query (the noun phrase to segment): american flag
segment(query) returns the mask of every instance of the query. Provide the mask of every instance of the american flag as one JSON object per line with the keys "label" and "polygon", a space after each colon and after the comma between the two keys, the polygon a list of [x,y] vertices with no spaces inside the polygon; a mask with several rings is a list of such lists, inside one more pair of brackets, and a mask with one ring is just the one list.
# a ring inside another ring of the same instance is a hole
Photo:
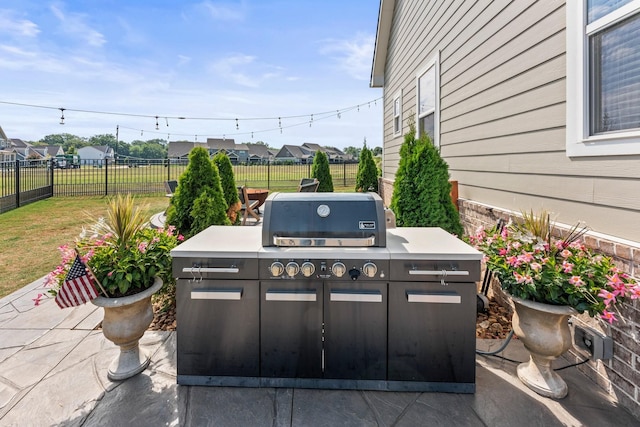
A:
{"label": "american flag", "polygon": [[82,261],[78,254],[76,257],[62,285],[55,298],[55,300],[59,307],[62,308],[77,306],[85,303],[97,297],[98,293],[92,279],[87,270],[87,266]]}

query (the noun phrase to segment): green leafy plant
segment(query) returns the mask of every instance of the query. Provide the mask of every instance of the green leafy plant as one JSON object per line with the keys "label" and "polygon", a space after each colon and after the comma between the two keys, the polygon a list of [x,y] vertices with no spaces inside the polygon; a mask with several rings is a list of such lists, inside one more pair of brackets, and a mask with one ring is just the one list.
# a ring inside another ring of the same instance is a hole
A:
{"label": "green leafy plant", "polygon": [[240,222],[238,213],[241,209],[241,205],[239,197],[233,170],[233,166],[228,156],[223,152],[219,152],[214,156],[213,161],[216,166],[217,166],[219,174],[224,197],[228,207],[227,215],[232,223]]}
{"label": "green leafy plant", "polygon": [[321,151],[317,151],[315,154],[312,166],[311,174],[311,178],[316,178],[319,182],[317,192],[333,192],[334,190],[332,178],[330,171],[329,162],[326,154]]}
{"label": "green leafy plant", "polygon": [[532,229],[542,231],[541,226],[551,230],[553,225],[545,214],[529,216],[516,224],[511,224],[499,231],[496,227],[487,230],[480,228],[474,235],[470,236],[470,243],[485,254],[486,265],[498,278],[502,288],[514,297],[554,305],[569,305],[581,313],[586,312],[593,317],[597,316],[611,323],[617,320],[615,313],[617,305],[628,299],[640,299],[640,284],[628,275],[617,268],[611,258],[592,252],[579,241],[586,228],[576,225],[561,239],[553,239],[550,233],[541,232],[542,236],[533,234],[524,224],[528,224]]}
{"label": "green leafy plant", "polygon": [[396,215],[396,222],[398,226],[411,227],[440,227],[452,234],[462,236],[463,230],[458,213],[450,197],[451,187],[449,180],[448,166],[430,140],[428,135],[424,134],[417,140],[414,122],[409,121],[409,132],[405,134],[404,141],[400,151],[400,163],[396,174],[390,207]]}
{"label": "green leafy plant", "polygon": [[[217,167],[209,159],[208,151],[201,147],[196,147],[189,153],[189,164],[178,180],[178,186],[167,210],[167,223],[173,226],[188,239],[211,225],[230,225],[230,221],[227,215],[228,206],[225,200]],[[213,211],[202,209],[203,204],[209,206]]]}
{"label": "green leafy plant", "polygon": [[359,160],[358,169],[356,177],[356,183],[355,190],[365,192],[369,191],[376,192],[378,191],[378,170],[371,151],[365,145],[361,151]]}
{"label": "green leafy plant", "polygon": [[131,195],[124,196],[118,195],[108,202],[106,218],[101,218],[82,231],[74,245],[64,245],[59,247],[62,257],[62,263],[46,276],[45,285],[49,287],[48,293],[55,297],[62,285],[78,253],[109,297],[120,297],[134,294],[153,286],[155,276],[161,278],[167,288],[173,284],[171,250],[184,238],[180,235],[175,234],[175,228],[155,229],[149,227],[142,214],[144,207],[136,205],[135,199]]}

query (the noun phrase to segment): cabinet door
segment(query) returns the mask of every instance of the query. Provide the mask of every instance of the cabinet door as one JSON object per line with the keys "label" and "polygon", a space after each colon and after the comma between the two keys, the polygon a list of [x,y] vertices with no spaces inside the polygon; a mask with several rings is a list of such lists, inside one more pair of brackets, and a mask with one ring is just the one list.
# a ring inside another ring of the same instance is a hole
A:
{"label": "cabinet door", "polygon": [[188,280],[180,279],[177,283],[177,375],[216,376],[243,376],[254,377],[259,375],[259,282],[244,280]]}
{"label": "cabinet door", "polygon": [[324,306],[325,336],[324,344],[325,350],[325,378],[365,380],[385,380],[387,368],[387,283],[370,283],[354,281],[344,282],[331,282],[325,284]]}
{"label": "cabinet door", "polygon": [[260,297],[261,301],[260,352],[261,356],[260,369],[261,376],[275,378],[322,378],[322,315],[323,293],[322,282],[316,281],[308,282],[281,280],[279,281],[261,281]]}
{"label": "cabinet door", "polygon": [[450,283],[443,287],[440,282],[394,282],[389,285],[388,380],[465,383],[475,383],[475,320],[476,316],[475,303],[475,283]]}

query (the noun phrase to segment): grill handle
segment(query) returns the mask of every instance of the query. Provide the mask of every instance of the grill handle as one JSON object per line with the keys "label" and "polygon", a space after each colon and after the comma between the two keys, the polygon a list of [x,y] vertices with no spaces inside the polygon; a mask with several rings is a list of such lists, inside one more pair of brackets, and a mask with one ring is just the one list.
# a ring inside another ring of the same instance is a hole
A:
{"label": "grill handle", "polygon": [[242,300],[242,289],[207,289],[205,290],[195,289],[191,291],[191,299],[204,300]]}
{"label": "grill handle", "polygon": [[469,276],[469,271],[461,270],[446,270],[409,270],[408,273],[410,275],[417,275],[438,276]]}
{"label": "grill handle", "polygon": [[381,292],[350,292],[336,291],[330,293],[330,301],[335,302],[346,302],[381,303],[383,300]]}
{"label": "grill handle", "polygon": [[196,273],[228,273],[235,274],[239,273],[239,268],[235,267],[220,268],[206,267],[187,267],[182,269],[182,272],[195,274]]}
{"label": "grill handle", "polygon": [[324,238],[302,237],[290,237],[273,235],[273,243],[275,246],[288,247],[306,247],[310,246],[333,247],[370,247],[375,245],[375,236],[373,235],[368,237],[358,238]]}

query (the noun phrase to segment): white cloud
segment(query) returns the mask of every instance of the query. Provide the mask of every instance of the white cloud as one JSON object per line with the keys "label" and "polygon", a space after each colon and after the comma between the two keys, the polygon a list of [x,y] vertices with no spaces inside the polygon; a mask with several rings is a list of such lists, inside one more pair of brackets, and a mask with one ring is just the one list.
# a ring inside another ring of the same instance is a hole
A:
{"label": "white cloud", "polygon": [[4,10],[0,10],[0,32],[15,35],[29,37],[36,37],[40,31],[37,24],[31,21],[24,19],[14,19],[9,11]]}
{"label": "white cloud", "polygon": [[83,40],[92,47],[100,47],[106,43],[106,40],[103,34],[93,29],[90,25],[86,23],[86,15],[75,13],[65,14],[61,9],[54,5],[51,5],[50,9],[54,15],[60,22],[62,31],[71,35],[76,36]]}
{"label": "white cloud", "polygon": [[245,8],[243,4],[233,4],[217,2],[207,0],[201,3],[199,6],[203,7],[214,20],[225,21],[240,21],[244,19],[245,13]]}
{"label": "white cloud", "polygon": [[346,72],[354,78],[358,80],[368,80],[370,76],[371,64],[375,41],[374,35],[358,33],[352,40],[327,40],[323,42],[324,46],[320,48],[320,53],[329,56],[335,61],[338,68]]}
{"label": "white cloud", "polygon": [[209,68],[213,72],[219,76],[233,82],[238,85],[253,88],[258,88],[266,81],[281,77],[283,68],[268,64],[258,62],[255,56],[241,54],[237,54],[223,58],[211,64]]}

